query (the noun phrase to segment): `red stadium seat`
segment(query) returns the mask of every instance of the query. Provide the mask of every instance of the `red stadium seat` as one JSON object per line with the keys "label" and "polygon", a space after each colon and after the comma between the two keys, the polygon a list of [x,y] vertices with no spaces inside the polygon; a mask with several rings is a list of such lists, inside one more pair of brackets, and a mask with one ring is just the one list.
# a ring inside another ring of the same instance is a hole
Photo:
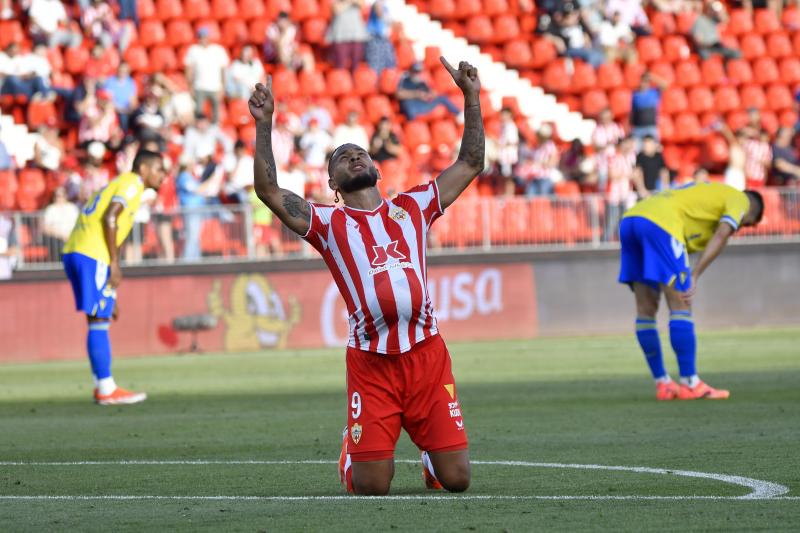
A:
{"label": "red stadium seat", "polygon": [[69,73],[74,74],[83,73],[87,62],[89,58],[89,53],[87,49],[82,47],[71,47],[66,49],[65,54],[65,68]]}
{"label": "red stadium seat", "polygon": [[678,35],[672,35],[665,38],[663,42],[663,49],[666,60],[672,63],[676,63],[688,59],[691,54],[691,50],[685,37]]}
{"label": "red stadium seat", "polygon": [[362,98],[351,94],[349,95],[341,96],[338,100],[338,116],[343,119],[351,112],[356,112],[361,118],[365,113],[364,102]]}
{"label": "red stadium seat", "polygon": [[251,20],[248,26],[248,37],[251,42],[259,43],[265,41],[266,31],[270,23],[267,19],[258,18]]}
{"label": "red stadium seat", "polygon": [[514,15],[508,14],[497,16],[494,21],[494,42],[501,44],[506,43],[516,38],[520,35],[520,29],[518,21]]}
{"label": "red stadium seat", "polygon": [[235,18],[229,18],[223,22],[221,30],[221,44],[228,48],[238,47],[248,41],[248,28],[246,23],[243,19]]}
{"label": "red stadium seat", "polygon": [[355,72],[353,76],[353,84],[356,95],[363,96],[368,96],[376,93],[378,89],[378,77],[375,71],[365,65],[361,65]]}
{"label": "red stadium seat", "polygon": [[367,97],[365,103],[365,109],[368,121],[373,124],[377,123],[382,117],[386,116],[392,118],[394,114],[391,102],[385,95],[374,95]]}
{"label": "red stadium seat", "polygon": [[729,150],[727,142],[721,135],[717,134],[708,136],[704,144],[704,155],[706,163],[712,165],[719,165],[727,163],[729,156]]}
{"label": "red stadium seat", "polygon": [[149,72],[149,59],[146,51],[143,47],[137,46],[130,46],[125,50],[124,59],[129,65],[133,73],[145,73]]}
{"label": "red stadium seat", "polygon": [[793,50],[791,41],[788,35],[784,33],[776,33],[767,37],[767,54],[771,57],[777,59],[788,57],[793,54]]}
{"label": "red stadium seat", "polygon": [[504,45],[504,62],[512,68],[520,69],[529,67],[532,64],[534,57],[528,42],[524,40],[512,40]]}
{"label": "red stadium seat", "polygon": [[794,100],[790,91],[785,85],[776,84],[769,87],[766,94],[767,102],[767,106],[773,111],[778,112],[794,108]]}
{"label": "red stadium seat", "polygon": [[581,107],[583,114],[589,117],[595,117],[605,108],[609,107],[609,103],[605,92],[599,89],[593,89],[583,93]]}
{"label": "red stadium seat", "polygon": [[507,0],[483,0],[483,12],[487,15],[494,17],[495,16],[506,14],[509,10],[509,6]]}
{"label": "red stadium seat", "polygon": [[654,36],[659,38],[676,33],[677,28],[674,16],[670,13],[655,11],[650,17],[650,25]]}
{"label": "red stadium seat", "polygon": [[729,128],[733,131],[737,131],[747,125],[748,119],[747,113],[740,110],[739,110],[728,113],[726,116],[726,122]]}
{"label": "red stadium seat", "polygon": [[294,20],[301,21],[318,16],[322,11],[316,0],[293,0],[292,5],[291,15]]}
{"label": "red stadium seat", "polygon": [[710,89],[706,87],[699,86],[691,89],[688,95],[688,99],[690,110],[698,114],[704,112],[711,111],[714,107],[714,96]]}
{"label": "red stadium seat", "polygon": [[159,19],[164,21],[172,19],[183,17],[183,9],[180,0],[157,0],[156,5],[156,15]]}
{"label": "red stadium seat", "polygon": [[142,21],[140,29],[139,45],[146,47],[148,47],[160,44],[166,39],[166,34],[163,23],[159,20],[152,19]]}
{"label": "red stadium seat", "polygon": [[716,56],[703,61],[701,64],[701,70],[703,83],[708,86],[715,87],[723,83],[726,79],[725,67],[721,58]]}
{"label": "red stadium seat", "polygon": [[245,99],[228,99],[227,114],[227,123],[237,126],[249,124],[252,120],[249,112],[248,101]]}
{"label": "red stadium seat", "polygon": [[785,82],[791,84],[800,83],[800,59],[794,58],[786,58],[781,61],[779,65],[780,79]]}
{"label": "red stadium seat", "polygon": [[636,41],[639,62],[648,63],[659,60],[663,58],[663,52],[661,46],[661,42],[656,37],[648,36],[638,37]]}
{"label": "red stadium seat", "polygon": [[455,125],[452,120],[446,119],[448,120],[439,120],[432,123],[431,128],[431,133],[432,145],[434,149],[440,145],[454,146],[458,140],[459,136]]}
{"label": "red stadium seat", "polygon": [[55,120],[58,115],[54,102],[47,100],[32,101],[28,104],[27,115],[27,123],[30,129],[36,129],[40,126],[47,123],[51,120]]}
{"label": "red stadium seat", "polygon": [[780,126],[794,128],[798,121],[798,114],[793,110],[788,110],[781,112],[778,118]]}
{"label": "red stadium seat", "polygon": [[615,118],[618,119],[629,114],[631,109],[631,91],[626,88],[619,88],[612,91],[609,96],[609,106]]}
{"label": "red stadium seat", "polygon": [[26,168],[19,171],[18,178],[17,203],[20,210],[30,212],[38,209],[42,207],[45,199],[44,194],[46,190],[46,183],[43,171],[35,168]]}
{"label": "red stadium seat", "polygon": [[229,19],[237,16],[237,8],[236,3],[230,0],[212,0],[211,9],[211,16],[216,19],[219,20]]}
{"label": "red stadium seat", "polygon": [[693,25],[697,17],[697,12],[695,11],[688,10],[679,13],[676,15],[676,19],[677,33],[684,35],[690,34]]}
{"label": "red stadium seat", "polygon": [[777,130],[780,125],[779,120],[775,113],[768,111],[762,111],[761,116],[761,121],[763,129],[767,131],[770,136],[774,136]]}
{"label": "red stadium seat", "polygon": [[209,40],[218,43],[221,39],[221,30],[219,25],[217,21],[212,19],[204,18],[196,20],[193,24],[195,34],[202,28],[208,31],[209,35]]}
{"label": "red stadium seat", "polygon": [[427,11],[435,19],[445,21],[455,18],[456,12],[456,4],[454,0],[438,0],[430,4]]}
{"label": "red stadium seat", "polygon": [[182,65],[179,65],[173,48],[168,46],[158,46],[151,49],[149,59],[151,72],[164,73],[179,69]]}
{"label": "red stadium seat", "polygon": [[533,41],[532,48],[533,59],[531,65],[531,67],[539,69],[544,67],[554,61],[557,56],[557,52],[554,44],[546,38],[538,38]]}
{"label": "red stadium seat", "polygon": [[763,85],[767,85],[775,82],[779,80],[779,74],[777,66],[772,58],[762,57],[755,62],[753,70],[756,83]]}
{"label": "red stadium seat", "polygon": [[320,17],[312,17],[314,18],[309,18],[303,21],[302,28],[303,37],[305,41],[311,44],[323,44],[328,24],[326,20]]}
{"label": "red stadium seat", "polygon": [[332,96],[347,95],[353,93],[353,81],[350,72],[344,69],[331,69],[327,75],[326,82],[328,94]]}
{"label": "red stadium seat", "polygon": [[166,39],[167,44],[174,47],[179,47],[183,45],[190,45],[196,43],[195,33],[190,23],[186,20],[180,19],[182,20],[173,20],[168,23],[166,29],[167,36]]}
{"label": "red stadium seat", "polygon": [[493,40],[493,35],[494,31],[490,20],[487,16],[481,15],[477,15],[470,18],[467,23],[466,30],[466,37],[470,42],[481,43],[487,43]]}
{"label": "red stadium seat", "polygon": [[264,16],[265,12],[264,2],[260,1],[246,0],[239,0],[238,7],[238,16],[247,20],[261,18]]}
{"label": "red stadium seat", "polygon": [[624,80],[622,71],[620,67],[617,63],[605,63],[600,65],[597,71],[597,86],[602,89],[609,90],[616,89],[624,84]]}
{"label": "red stadium seat", "polygon": [[727,27],[728,32],[734,35],[743,35],[753,33],[753,20],[751,14],[747,11],[743,9],[735,9],[731,11]]}
{"label": "red stadium seat", "polygon": [[293,96],[299,93],[299,83],[294,71],[281,67],[272,72],[273,89],[277,97],[278,95],[285,97]]}
{"label": "red stadium seat", "polygon": [[675,75],[674,70],[671,64],[665,61],[656,61],[650,65],[650,71],[661,79],[665,81],[668,85],[672,85],[675,81]]}
{"label": "red stadium seat", "polygon": [[646,66],[639,62],[633,62],[631,63],[627,63],[624,68],[624,77],[626,86],[630,89],[636,89],[640,86],[641,78],[646,70]]}
{"label": "red stadium seat", "polygon": [[741,107],[739,96],[735,88],[731,87],[721,87],[716,90],[715,99],[716,107],[719,112],[725,113],[729,111],[735,111],[740,109]]}
{"label": "red stadium seat", "polygon": [[396,69],[391,68],[387,69],[384,69],[381,73],[379,81],[379,89],[384,94],[391,95],[395,94],[399,80],[401,76],[401,72]]}
{"label": "red stadium seat", "polygon": [[679,63],[675,66],[676,83],[682,87],[693,87],[702,83],[702,78],[700,69],[697,63],[691,60],[687,60]]}
{"label": "red stadium seat", "polygon": [[762,37],[756,34],[748,34],[741,37],[741,51],[744,58],[749,60],[761,57],[766,55],[766,46]]}
{"label": "red stadium seat", "polygon": [[63,55],[60,48],[57,47],[47,48],[47,57],[53,72],[58,72],[64,70],[64,60]]}
{"label": "red stadium seat", "polygon": [[411,151],[421,145],[431,145],[431,135],[428,125],[424,121],[418,120],[414,120],[406,123],[404,128],[403,141],[405,146]]}
{"label": "red stadium seat", "polygon": [[663,93],[661,108],[664,113],[671,114],[683,113],[688,107],[688,102],[686,94],[682,88],[676,87],[668,87]]}
{"label": "red stadium seat", "polygon": [[141,20],[145,20],[153,18],[156,16],[156,10],[154,0],[137,0],[137,14]]}
{"label": "red stadium seat", "polygon": [[408,70],[412,64],[417,61],[413,47],[409,41],[404,39],[397,42],[396,45],[397,68],[403,71]]}
{"label": "red stadium seat", "polygon": [[777,15],[772,9],[759,9],[755,11],[754,24],[755,30],[762,35],[769,35],[776,32],[781,31],[781,23],[778,19]]}
{"label": "red stadium seat", "polygon": [[743,59],[730,59],[727,64],[727,73],[729,82],[736,85],[743,84],[747,84],[753,82],[753,73],[749,63]]}
{"label": "red stadium seat", "polygon": [[548,65],[543,74],[542,84],[547,91],[553,93],[557,93],[566,92],[570,87],[571,80],[563,61],[557,60]]}
{"label": "red stadium seat", "polygon": [[208,19],[211,15],[211,9],[207,0],[183,0],[183,8],[182,17],[192,21],[202,19]]}
{"label": "red stadium seat", "polygon": [[16,202],[16,193],[18,189],[16,174],[13,170],[0,170],[0,210],[11,210],[15,208]]}
{"label": "red stadium seat", "polygon": [[587,90],[595,88],[597,85],[595,70],[591,65],[576,60],[573,63],[573,69],[572,82],[570,88],[572,93],[580,94]]}
{"label": "red stadium seat", "polygon": [[300,94],[304,96],[317,96],[326,93],[326,86],[323,74],[317,70],[302,70],[298,75],[298,79]]}
{"label": "red stadium seat", "polygon": [[456,18],[461,19],[465,19],[478,14],[482,13],[483,8],[481,0],[459,0],[457,3],[456,14]]}
{"label": "red stadium seat", "polygon": [[795,6],[786,6],[783,10],[781,19],[782,25],[790,31],[794,32],[800,29],[800,10]]}
{"label": "red stadium seat", "polygon": [[761,109],[766,106],[766,99],[764,91],[760,86],[754,85],[749,85],[741,87],[740,91],[740,100],[744,108],[756,107],[756,108]]}

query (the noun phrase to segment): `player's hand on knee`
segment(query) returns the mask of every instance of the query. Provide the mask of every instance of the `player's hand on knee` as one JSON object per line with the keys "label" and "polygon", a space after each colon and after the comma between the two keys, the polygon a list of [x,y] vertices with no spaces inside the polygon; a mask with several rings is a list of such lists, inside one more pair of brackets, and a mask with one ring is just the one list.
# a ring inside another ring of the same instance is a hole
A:
{"label": "player's hand on knee", "polygon": [[119,286],[122,280],[122,272],[120,267],[118,263],[115,263],[110,266],[110,273],[108,282],[108,286],[115,289]]}
{"label": "player's hand on knee", "polygon": [[119,313],[120,313],[119,309],[119,305],[115,302],[114,309],[113,307],[112,314],[112,319],[115,321],[119,319]]}

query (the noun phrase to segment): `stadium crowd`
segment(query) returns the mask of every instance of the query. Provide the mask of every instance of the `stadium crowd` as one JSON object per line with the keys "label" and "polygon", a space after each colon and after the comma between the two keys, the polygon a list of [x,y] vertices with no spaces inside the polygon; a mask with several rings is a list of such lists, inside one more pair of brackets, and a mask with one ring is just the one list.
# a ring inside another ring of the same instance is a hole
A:
{"label": "stadium crowd", "polygon": [[[193,42],[181,55],[183,72],[136,74],[124,57],[142,28],[136,0],[79,0],[74,3],[58,0],[0,1],[0,19],[21,19],[25,34],[8,42],[0,56],[0,93],[5,104],[37,106],[46,111],[36,122],[35,156],[25,165],[44,171],[52,201],[45,212],[47,240],[62,240],[78,212],[68,205],[82,203],[119,173],[129,170],[134,153],[143,146],[169,153],[172,173],[150,206],[154,213],[226,203],[253,204],[260,254],[280,253],[281,241],[270,216],[253,194],[253,130],[243,122],[231,124],[231,113],[247,113],[245,100],[254,84],[279,68],[311,76],[321,63],[357,74],[365,62],[374,73],[397,67],[396,27],[383,0],[366,5],[362,0],[333,0],[323,47],[303,41],[299,25],[284,11],[265,27],[262,42],[227,48],[219,44],[219,28],[197,25]],[[505,107],[487,123],[487,168],[475,189],[488,195],[604,194],[611,209],[620,212],[638,199],[678,181],[719,179],[739,188],[798,184],[800,168],[794,127],[765,128],[758,107],[747,109],[747,123],[732,131],[723,119],[710,121],[704,131],[725,139],[730,160],[725,169],[666,163],[659,140],[659,118],[663,95],[670,82],[653,72],[643,71],[639,87],[632,92],[629,118],[623,122],[607,107],[599,111],[590,144],[562,142],[550,123],[532,132],[513,106]],[[316,201],[331,202],[325,169],[327,156],[337,144],[352,142],[366,147],[388,179],[383,187],[387,194],[430,178],[453,160],[456,134],[440,136],[426,154],[408,148],[408,125],[420,117],[451,117],[453,132],[464,116],[447,94],[440,93],[423,63],[414,63],[398,77],[393,99],[402,117],[369,117],[360,109],[341,113],[310,98],[303,107],[291,107],[279,97],[272,143],[283,186]],[[535,33],[551,42],[570,70],[580,64],[636,63],[636,38],[651,34],[650,13],[694,11],[696,16],[688,32],[695,52],[704,58],[718,55],[729,61],[742,53],[719,36],[728,17],[726,4],[718,1],[672,0],[615,0],[539,1],[518,0],[515,9],[536,14]],[[200,257],[199,240],[203,214],[184,217],[184,259]],[[60,64],[70,49],[86,51],[80,75],[69,76]],[[0,141],[0,172],[20,165]],[[160,233],[168,259],[175,255],[168,228]],[[784,3],[772,0],[764,5],[779,14]],[[741,4],[752,11],[750,1]]]}

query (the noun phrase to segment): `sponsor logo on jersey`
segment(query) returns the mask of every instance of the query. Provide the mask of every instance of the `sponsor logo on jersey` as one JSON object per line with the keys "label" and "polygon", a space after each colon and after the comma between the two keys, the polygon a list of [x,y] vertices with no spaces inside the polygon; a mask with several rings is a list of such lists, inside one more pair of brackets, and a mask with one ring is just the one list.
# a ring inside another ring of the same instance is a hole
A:
{"label": "sponsor logo on jersey", "polygon": [[372,277],[380,273],[391,269],[404,268],[413,268],[413,264],[408,261],[408,257],[397,249],[398,241],[395,240],[385,245],[375,245],[372,249],[372,256],[369,261],[374,268],[368,270],[368,275]]}
{"label": "sponsor logo on jersey", "polygon": [[460,407],[458,401],[453,401],[455,402],[450,402],[448,403],[448,407],[451,419],[452,418],[459,418],[463,415],[461,415]]}
{"label": "sponsor logo on jersey", "polygon": [[362,435],[362,426],[358,423],[354,423],[350,431],[350,434],[354,444],[358,444]]}

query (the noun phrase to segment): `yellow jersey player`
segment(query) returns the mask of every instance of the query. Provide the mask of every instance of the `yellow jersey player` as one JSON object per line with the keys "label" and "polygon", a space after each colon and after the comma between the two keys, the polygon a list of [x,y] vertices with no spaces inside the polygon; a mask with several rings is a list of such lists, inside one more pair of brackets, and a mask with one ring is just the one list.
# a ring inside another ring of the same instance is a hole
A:
{"label": "yellow jersey player", "polygon": [[[729,391],[712,388],[699,379],[696,369],[696,338],[690,305],[700,277],[725,246],[730,236],[743,226],[754,226],[761,220],[764,208],[763,197],[756,191],[740,191],[721,183],[694,183],[649,197],[636,205],[625,214],[620,225],[621,259],[619,282],[628,284],[634,292],[637,312],[636,335],[656,383],[657,400],[728,399]],[[680,373],[680,384],[675,384],[665,370],[656,322],[656,317],[662,290],[670,310],[669,334],[672,347],[676,354]],[[703,252],[694,268],[690,267],[688,253]]]}
{"label": "yellow jersey player", "polygon": [[146,400],[146,394],[128,391],[116,385],[111,373],[111,350],[109,336],[110,319],[117,319],[116,290],[122,278],[119,262],[119,248],[132,229],[135,214],[139,207],[142,193],[147,188],[158,189],[164,177],[163,156],[156,152],[140,150],[134,159],[132,172],[122,174],[92,196],[84,207],[64,249],[63,263],[66,274],[72,286],[77,310],[86,314],[88,322],[87,349],[95,381],[94,398],[99,405],[130,404]]}

